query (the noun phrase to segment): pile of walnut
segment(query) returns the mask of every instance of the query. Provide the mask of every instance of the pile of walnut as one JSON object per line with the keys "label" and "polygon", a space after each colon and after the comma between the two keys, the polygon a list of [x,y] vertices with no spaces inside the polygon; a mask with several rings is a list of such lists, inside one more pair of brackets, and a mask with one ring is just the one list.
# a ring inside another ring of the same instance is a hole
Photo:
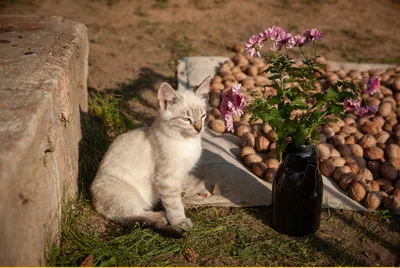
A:
{"label": "pile of walnut", "polygon": [[[330,84],[339,80],[354,79],[365,79],[376,74],[381,77],[381,89],[372,96],[366,96],[368,105],[375,105],[380,109],[375,116],[368,118],[360,118],[354,114],[349,114],[344,118],[335,123],[331,122],[323,126],[320,130],[320,143],[316,147],[320,162],[320,172],[335,181],[354,200],[361,203],[368,209],[382,208],[400,214],[400,123],[398,119],[400,115],[400,66],[386,70],[380,69],[365,71],[352,70],[347,73],[343,70],[333,71],[322,56],[319,63],[326,64],[325,72],[328,78],[315,86],[319,92],[328,89]],[[221,94],[237,83],[242,83],[241,91],[246,97],[248,102],[252,100],[256,94],[265,94],[271,97],[274,93],[274,89],[270,87],[271,83],[268,79],[268,75],[262,72],[269,66],[262,59],[243,54],[237,45],[237,54],[222,65],[218,73],[213,79],[211,87],[210,98],[209,125],[211,129],[218,133],[224,133],[226,129],[219,108],[221,101]],[[247,112],[240,118],[234,118],[235,135],[240,138],[241,154],[244,164],[257,176],[271,183],[280,163],[275,156],[275,133],[271,127],[260,119],[254,122],[250,120],[251,114]],[[265,92],[263,85],[267,85]]]}

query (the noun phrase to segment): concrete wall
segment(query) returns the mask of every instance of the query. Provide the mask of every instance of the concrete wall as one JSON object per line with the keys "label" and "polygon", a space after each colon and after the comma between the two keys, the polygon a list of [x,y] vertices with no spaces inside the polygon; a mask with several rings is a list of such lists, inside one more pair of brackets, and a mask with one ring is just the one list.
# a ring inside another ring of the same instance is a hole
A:
{"label": "concrete wall", "polygon": [[77,191],[78,164],[79,158],[79,143],[82,137],[81,122],[87,111],[88,40],[86,27],[82,24],[56,17],[24,16],[0,16],[0,265],[17,266],[45,265],[45,255],[49,245],[55,238],[59,227],[58,223],[63,196],[67,199],[73,196]]}

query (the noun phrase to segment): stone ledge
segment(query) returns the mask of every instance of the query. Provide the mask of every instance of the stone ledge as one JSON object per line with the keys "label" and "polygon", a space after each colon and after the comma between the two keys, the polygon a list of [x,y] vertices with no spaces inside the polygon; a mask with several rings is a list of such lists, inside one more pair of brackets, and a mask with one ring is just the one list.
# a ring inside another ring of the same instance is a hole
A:
{"label": "stone ledge", "polygon": [[63,198],[71,198],[77,190],[79,143],[82,137],[81,122],[87,111],[87,82],[88,68],[87,64],[88,50],[87,30],[84,25],[58,17],[24,16],[0,16],[0,91],[0,219],[0,265],[13,266],[32,266],[45,265],[45,252],[57,233],[59,227],[58,218]]}

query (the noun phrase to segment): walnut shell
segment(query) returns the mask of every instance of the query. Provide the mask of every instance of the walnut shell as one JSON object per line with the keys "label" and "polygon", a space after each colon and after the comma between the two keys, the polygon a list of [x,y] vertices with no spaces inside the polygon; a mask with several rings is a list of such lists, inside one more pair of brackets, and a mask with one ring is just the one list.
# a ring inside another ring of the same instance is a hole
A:
{"label": "walnut shell", "polygon": [[261,128],[262,133],[266,135],[267,135],[270,130],[272,130],[272,128],[269,124],[265,123],[264,123]]}
{"label": "walnut shell", "polygon": [[396,189],[400,189],[400,179],[397,179],[395,183],[394,184],[394,188]]}
{"label": "walnut shell", "polygon": [[276,133],[272,128],[266,135],[267,139],[271,142],[275,142],[276,137]]}
{"label": "walnut shell", "polygon": [[209,124],[212,130],[218,133],[224,133],[225,131],[225,124],[223,120],[219,119],[214,119],[216,120],[211,121]]}
{"label": "walnut shell", "polygon": [[335,147],[341,145],[345,144],[345,136],[341,134],[333,136],[330,140],[330,143],[334,145]]}
{"label": "walnut shell", "polygon": [[385,157],[389,160],[396,159],[400,159],[400,146],[396,144],[390,144],[386,146],[385,151]]}
{"label": "walnut shell", "polygon": [[379,184],[375,181],[368,181],[366,182],[362,183],[367,192],[379,191],[380,189]]}
{"label": "walnut shell", "polygon": [[249,125],[242,125],[244,124],[240,125],[235,129],[235,134],[240,138],[242,137],[244,133],[251,132],[252,129],[251,128]]}
{"label": "walnut shell", "polygon": [[382,131],[380,132],[376,135],[375,136],[376,142],[379,143],[385,144],[388,139],[390,138],[390,134],[389,133],[385,131]]}
{"label": "walnut shell", "polygon": [[266,164],[262,162],[257,162],[256,164],[255,162],[252,168],[253,173],[257,176],[261,178],[263,178],[265,174],[265,173],[268,168]]}
{"label": "walnut shell", "polygon": [[253,165],[258,162],[261,162],[262,160],[261,156],[260,156],[256,154],[251,154],[247,155],[244,159],[244,162],[247,167],[252,168]]}
{"label": "walnut shell", "polygon": [[345,136],[347,136],[355,133],[358,132],[357,128],[353,126],[344,126],[341,131],[340,133],[344,135]]}
{"label": "walnut shell", "polygon": [[397,197],[400,198],[400,189],[394,189],[394,192],[393,190],[392,195]]}
{"label": "walnut shell", "polygon": [[215,92],[214,92],[210,93],[210,95],[209,102],[211,107],[218,108],[220,106],[221,102],[221,93]]}
{"label": "walnut shell", "polygon": [[395,196],[390,196],[383,198],[383,200],[384,208],[392,212],[396,213],[400,213],[400,198]]}
{"label": "walnut shell", "polygon": [[388,185],[392,186],[392,182],[386,179],[378,178],[380,179],[373,180],[378,183],[379,187],[381,187],[383,185]]}
{"label": "walnut shell", "polygon": [[223,86],[225,85],[220,82],[213,82],[211,85],[211,91],[214,92],[218,92],[222,91],[225,87]]}
{"label": "walnut shell", "polygon": [[365,168],[361,168],[359,172],[356,176],[356,180],[359,181],[363,182],[372,181],[373,179],[373,175],[371,171],[369,169]]}
{"label": "walnut shell", "polygon": [[349,196],[354,200],[358,202],[362,201],[366,194],[366,190],[365,189],[361,183],[355,182],[356,183],[352,183],[349,189]]}
{"label": "walnut shell", "polygon": [[213,115],[215,117],[213,118],[220,119],[221,117],[221,113],[219,109],[217,108],[212,107],[211,109],[210,107],[209,114],[209,115]]}
{"label": "walnut shell", "polygon": [[257,137],[255,143],[255,147],[257,152],[267,152],[269,147],[270,142],[269,141],[266,137],[262,136],[258,136],[260,137]]}
{"label": "walnut shell", "polygon": [[347,146],[349,145],[342,144],[336,147],[336,148],[339,152],[342,157],[349,156],[351,155],[351,151],[349,147]]}
{"label": "walnut shell", "polygon": [[345,159],[341,157],[334,157],[330,159],[336,168],[337,167],[341,167],[345,165]]}
{"label": "walnut shell", "polygon": [[398,172],[396,168],[389,162],[384,162],[380,167],[380,174],[386,179],[390,181],[394,181],[397,177],[398,176]]}
{"label": "walnut shell", "polygon": [[330,156],[333,157],[341,157],[341,156],[338,150],[337,150],[333,147],[331,148],[330,149]]}
{"label": "walnut shell", "polygon": [[326,143],[327,139],[326,135],[322,133],[319,133],[319,142],[323,144],[324,143]]}
{"label": "walnut shell", "polygon": [[382,128],[384,126],[385,122],[384,118],[381,116],[378,115],[374,116],[371,120],[375,123],[378,128]]}
{"label": "walnut shell", "polygon": [[379,107],[378,114],[382,116],[383,117],[385,117],[391,114],[392,110],[392,106],[390,102],[382,102]]}
{"label": "walnut shell", "polygon": [[328,139],[334,136],[335,134],[334,130],[332,128],[325,126],[322,130],[322,131]]}
{"label": "walnut shell", "polygon": [[243,147],[241,151],[241,155],[240,155],[242,159],[251,154],[256,154],[256,152],[254,148],[253,147],[249,147],[250,146],[246,147]]}
{"label": "walnut shell", "polygon": [[280,163],[277,159],[273,158],[270,158],[265,161],[265,162],[268,168],[278,169],[278,168],[280,164]]}
{"label": "walnut shell", "polygon": [[393,193],[394,189],[394,187],[390,185],[383,185],[381,186],[380,187],[380,191],[382,191],[388,194],[389,195],[391,195]]}
{"label": "walnut shell", "polygon": [[272,183],[273,181],[277,170],[273,168],[268,168],[266,171],[264,178],[266,181]]}
{"label": "walnut shell", "polygon": [[376,140],[373,135],[367,134],[366,134],[359,140],[358,144],[364,149],[377,146],[376,145]]}
{"label": "walnut shell", "polygon": [[349,144],[348,146],[349,150],[350,148],[351,154],[352,155],[360,157],[363,157],[364,151],[363,153],[363,148],[358,144]]}
{"label": "walnut shell", "polygon": [[320,159],[329,159],[330,157],[330,149],[328,145],[324,144],[320,144],[316,145],[316,150],[317,154]]}
{"label": "walnut shell", "polygon": [[324,125],[328,127],[329,127],[336,133],[338,133],[341,129],[341,128],[337,123],[333,122],[329,122]]}
{"label": "walnut shell", "polygon": [[339,182],[343,175],[343,174],[350,173],[351,173],[351,171],[349,167],[347,166],[341,166],[343,167],[336,168],[334,174],[333,172],[332,178],[334,181]]}
{"label": "walnut shell", "polygon": [[350,145],[355,144],[356,142],[356,138],[353,136],[349,136],[345,138],[345,144]]}
{"label": "walnut shell", "polygon": [[240,144],[242,148],[245,147],[253,147],[254,149],[255,143],[255,138],[253,134],[249,132],[246,133],[245,132],[241,138],[240,143]]}
{"label": "walnut shell", "polygon": [[332,161],[330,160],[324,160],[320,163],[319,167],[321,174],[322,174],[327,177],[331,177],[333,174],[335,170],[335,167]]}
{"label": "walnut shell", "polygon": [[364,204],[366,208],[374,210],[375,209],[379,207],[382,201],[382,194],[379,192],[368,192],[364,198]]}
{"label": "walnut shell", "polygon": [[361,132],[365,134],[376,135],[379,131],[379,130],[375,123],[371,121],[367,121],[362,124],[360,128],[359,128]]}
{"label": "walnut shell", "polygon": [[370,148],[366,148],[364,153],[366,158],[372,160],[378,160],[383,159],[384,155],[384,151],[381,148],[377,147],[368,147]]}
{"label": "walnut shell", "polygon": [[339,184],[340,188],[344,190],[345,191],[347,191],[349,187],[353,182],[355,178],[355,174],[351,173],[345,173],[347,174],[343,174],[342,178],[340,179]]}

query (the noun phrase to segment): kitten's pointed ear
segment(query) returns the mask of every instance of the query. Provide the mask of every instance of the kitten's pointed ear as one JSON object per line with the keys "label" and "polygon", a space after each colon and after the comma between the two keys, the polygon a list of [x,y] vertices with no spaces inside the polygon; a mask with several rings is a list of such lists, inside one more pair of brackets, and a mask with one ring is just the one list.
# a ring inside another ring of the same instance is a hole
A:
{"label": "kitten's pointed ear", "polygon": [[210,85],[211,81],[211,77],[207,77],[199,86],[195,91],[195,94],[200,97],[204,99],[208,99],[209,95]]}
{"label": "kitten's pointed ear", "polygon": [[178,96],[175,91],[168,83],[164,82],[159,86],[158,93],[158,98],[161,109],[164,111],[167,109],[168,105],[169,105],[177,101],[178,100]]}

